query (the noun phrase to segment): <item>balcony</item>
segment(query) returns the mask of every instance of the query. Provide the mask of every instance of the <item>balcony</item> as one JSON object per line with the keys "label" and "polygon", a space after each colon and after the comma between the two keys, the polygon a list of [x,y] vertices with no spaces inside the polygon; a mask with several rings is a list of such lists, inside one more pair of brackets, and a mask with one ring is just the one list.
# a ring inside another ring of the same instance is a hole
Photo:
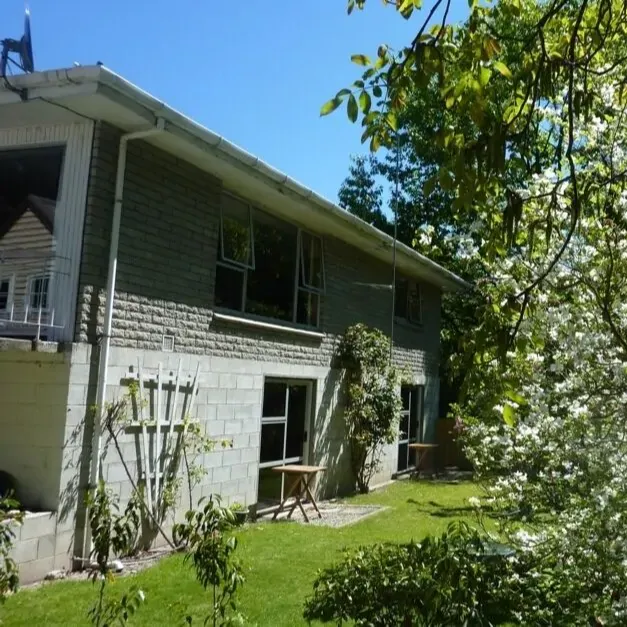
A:
{"label": "balcony", "polygon": [[0,250],[0,337],[40,340],[50,340],[56,337],[55,329],[64,329],[66,323],[62,311],[58,306],[59,292],[64,273],[60,269],[60,260],[52,254],[49,249],[22,249]]}

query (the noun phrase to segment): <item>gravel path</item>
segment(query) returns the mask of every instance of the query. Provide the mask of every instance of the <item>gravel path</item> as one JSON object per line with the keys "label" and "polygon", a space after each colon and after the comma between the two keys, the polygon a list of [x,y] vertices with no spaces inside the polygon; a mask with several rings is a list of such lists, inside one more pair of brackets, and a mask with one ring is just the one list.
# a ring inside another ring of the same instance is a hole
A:
{"label": "gravel path", "polygon": [[[353,524],[382,511],[388,508],[383,506],[369,505],[348,505],[343,503],[331,501],[327,501],[317,504],[322,516],[320,520],[312,505],[305,504],[305,509],[310,522],[306,523],[298,506],[289,520],[287,518],[290,509],[284,510],[278,517],[276,522],[291,522],[338,528]],[[257,522],[268,522],[272,520],[273,512],[259,517]]]}

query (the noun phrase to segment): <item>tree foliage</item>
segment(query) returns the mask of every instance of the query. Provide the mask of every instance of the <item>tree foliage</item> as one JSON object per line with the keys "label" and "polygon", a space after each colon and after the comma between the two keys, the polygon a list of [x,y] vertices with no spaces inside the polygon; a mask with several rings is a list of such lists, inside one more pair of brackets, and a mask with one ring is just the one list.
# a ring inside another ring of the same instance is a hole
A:
{"label": "tree foliage", "polygon": [[347,437],[350,449],[351,467],[358,491],[368,493],[370,480],[379,467],[382,445],[392,443],[396,436],[400,411],[399,378],[396,370],[391,366],[389,338],[377,329],[370,328],[363,324],[356,324],[347,329],[340,342],[337,353],[339,366],[346,370],[346,379],[344,417]]}
{"label": "tree foliage", "polygon": [[23,513],[19,508],[19,503],[9,496],[0,494],[0,605],[4,602],[8,594],[16,591],[19,583],[19,574],[17,565],[11,554],[12,549],[15,538],[15,526],[21,525],[23,521]]}
{"label": "tree foliage", "polygon": [[[528,568],[502,575],[503,586],[521,585],[531,602],[517,604],[517,625],[625,624],[627,620],[627,540],[624,522],[627,510],[625,423],[627,354],[627,135],[625,123],[627,62],[624,47],[627,5],[623,0],[501,0],[491,6],[472,2],[468,22],[454,27],[444,17],[450,2],[435,0],[424,7],[431,29],[421,20],[415,39],[398,52],[383,46],[375,60],[362,59],[366,74],[350,89],[377,91],[382,95],[358,114],[372,148],[394,145],[398,124],[417,93],[430,88],[443,123],[435,125],[438,166],[422,185],[425,197],[447,193],[454,227],[444,229],[441,236],[460,252],[484,274],[474,287],[478,304],[472,332],[463,335],[453,368],[465,374],[456,415],[473,462],[486,486],[486,501],[499,515],[501,530]],[[406,18],[422,3],[389,2]],[[363,8],[366,2],[355,0],[350,6]]]}
{"label": "tree foliage", "polygon": [[[237,538],[227,533],[235,526],[236,520],[233,510],[220,505],[220,498],[216,496],[200,502],[197,510],[191,510],[186,513],[184,522],[174,526],[173,534],[178,544],[184,546],[186,551],[185,559],[193,564],[198,580],[203,587],[212,591],[212,605],[210,614],[205,618],[204,625],[223,626],[244,624],[243,616],[237,611],[236,594],[244,581],[241,565],[235,559],[234,553],[237,548]],[[186,620],[187,624],[192,624],[192,617],[188,616]]]}

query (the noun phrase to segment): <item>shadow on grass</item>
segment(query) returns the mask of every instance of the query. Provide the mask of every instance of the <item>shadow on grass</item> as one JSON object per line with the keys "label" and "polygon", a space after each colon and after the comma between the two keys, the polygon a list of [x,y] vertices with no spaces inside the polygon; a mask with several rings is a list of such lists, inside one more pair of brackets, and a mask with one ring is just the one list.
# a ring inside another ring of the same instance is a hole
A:
{"label": "shadow on grass", "polygon": [[[471,506],[447,506],[432,500],[428,501],[421,501],[411,498],[406,500],[408,504],[416,505],[417,511],[433,517],[444,518],[449,518],[469,516],[475,512],[475,508]],[[485,514],[490,515],[493,508],[483,507],[482,510]]]}

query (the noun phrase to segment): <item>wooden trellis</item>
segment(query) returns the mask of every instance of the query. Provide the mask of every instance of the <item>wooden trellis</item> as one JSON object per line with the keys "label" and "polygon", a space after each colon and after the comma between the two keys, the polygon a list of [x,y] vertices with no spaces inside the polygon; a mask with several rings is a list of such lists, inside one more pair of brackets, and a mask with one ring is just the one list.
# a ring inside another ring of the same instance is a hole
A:
{"label": "wooden trellis", "polygon": [[[185,435],[185,416],[191,416],[198,391],[200,363],[194,375],[182,375],[182,361],[180,359],[176,373],[164,372],[160,362],[156,374],[146,373],[138,360],[137,372],[127,372],[126,378],[138,381],[138,400],[137,404],[138,420],[130,423],[129,427],[137,427],[141,429],[141,445],[138,460],[138,474],[144,480],[147,504],[155,516],[159,515],[163,499],[166,478],[165,474],[176,452],[179,432]],[[145,391],[154,392],[153,402],[146,403]]]}

